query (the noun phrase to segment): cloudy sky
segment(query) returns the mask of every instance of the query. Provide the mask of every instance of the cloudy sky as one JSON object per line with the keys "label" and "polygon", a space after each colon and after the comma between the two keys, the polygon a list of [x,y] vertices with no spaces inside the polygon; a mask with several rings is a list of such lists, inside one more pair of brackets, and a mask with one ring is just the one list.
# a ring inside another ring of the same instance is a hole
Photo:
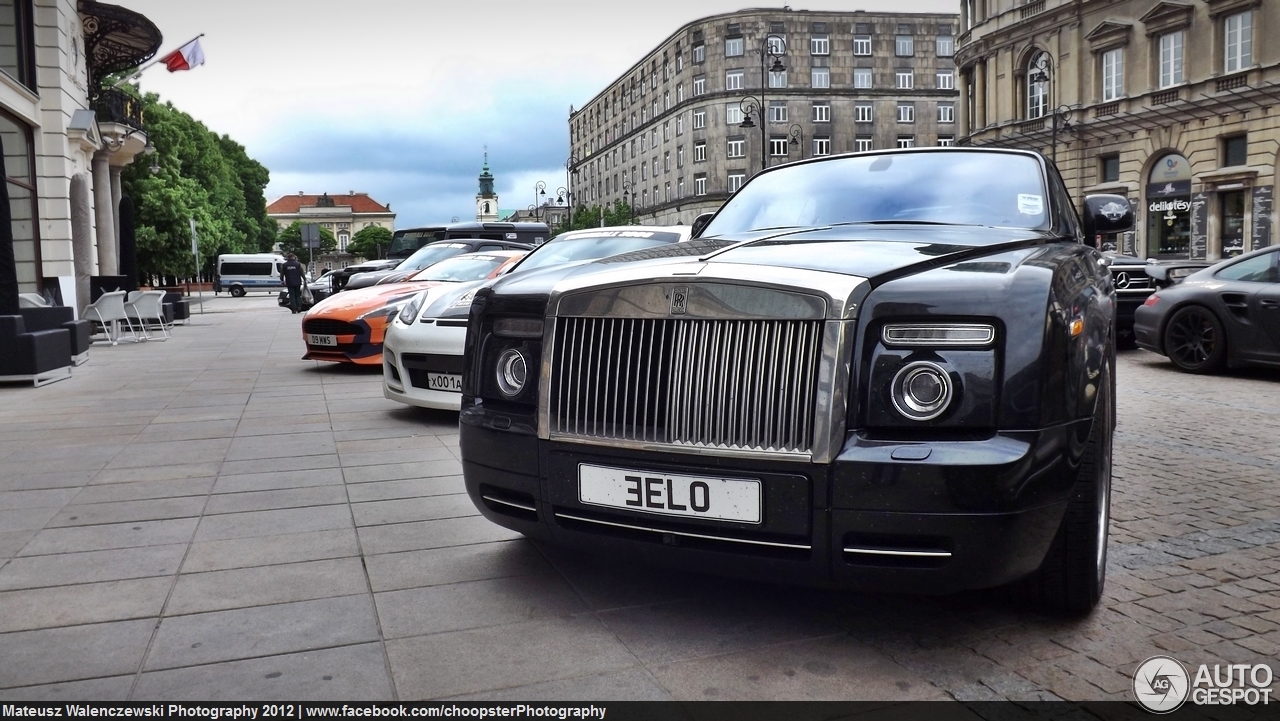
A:
{"label": "cloudy sky", "polygon": [[[299,191],[341,193],[355,189],[393,206],[398,228],[473,217],[477,178],[486,144],[503,208],[525,208],[534,201],[534,182],[544,179],[551,189],[566,184],[563,164],[568,155],[567,118],[570,106],[582,105],[683,24],[697,18],[749,6],[744,0],[650,0],[626,5],[575,0],[547,3],[491,1],[445,3],[416,0],[217,0],[117,0],[153,19],[164,35],[163,55],[201,32],[207,63],[191,71],[171,74],[158,65],[142,76],[142,89],[158,93],[217,132],[230,135],[271,170],[268,200]],[[959,0],[863,0],[853,3],[828,0],[803,9],[929,12],[958,12]]]}

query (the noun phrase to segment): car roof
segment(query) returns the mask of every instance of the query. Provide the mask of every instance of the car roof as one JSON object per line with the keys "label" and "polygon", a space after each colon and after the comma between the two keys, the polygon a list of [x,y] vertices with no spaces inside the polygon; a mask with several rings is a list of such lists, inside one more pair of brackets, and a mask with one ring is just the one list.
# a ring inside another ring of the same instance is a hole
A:
{"label": "car roof", "polygon": [[620,226],[609,226],[566,231],[555,236],[552,240],[559,239],[568,239],[578,237],[596,237],[609,232],[652,232],[675,233],[681,236],[680,241],[689,240],[691,233],[691,226],[679,225],[664,226],[644,225],[622,225]]}

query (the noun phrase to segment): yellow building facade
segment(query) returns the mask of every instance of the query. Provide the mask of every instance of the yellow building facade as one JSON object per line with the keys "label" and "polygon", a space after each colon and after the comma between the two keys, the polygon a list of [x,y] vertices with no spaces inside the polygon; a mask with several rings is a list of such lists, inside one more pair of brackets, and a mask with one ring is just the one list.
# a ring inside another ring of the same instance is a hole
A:
{"label": "yellow building facade", "polygon": [[1074,196],[1103,192],[1127,195],[1137,210],[1137,229],[1122,236],[1098,239],[1104,247],[1140,257],[1219,259],[1276,243],[1276,215],[1273,199],[1280,151],[1280,44],[1267,41],[1280,35],[1280,1],[1261,0],[962,0],[961,34],[957,38],[956,60],[963,102],[960,109],[961,144],[1032,148],[1054,159]]}

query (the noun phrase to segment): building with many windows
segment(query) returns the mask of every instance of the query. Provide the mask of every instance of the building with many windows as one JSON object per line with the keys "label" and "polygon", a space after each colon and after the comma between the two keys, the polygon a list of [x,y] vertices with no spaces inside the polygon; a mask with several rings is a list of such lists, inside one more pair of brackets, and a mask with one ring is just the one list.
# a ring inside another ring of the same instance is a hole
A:
{"label": "building with many windows", "polygon": [[361,262],[365,259],[347,252],[347,246],[354,234],[366,227],[376,225],[393,231],[395,216],[389,204],[384,205],[365,194],[351,191],[344,195],[309,195],[300,191],[295,195],[284,196],[270,203],[267,208],[267,215],[283,229],[295,222],[315,223],[333,233],[337,242],[336,252],[315,256],[316,267],[322,270],[345,267],[353,263]]}
{"label": "building with many windows", "polygon": [[569,118],[572,204],[601,205],[622,201],[633,206],[638,222],[689,223],[699,214],[714,209],[760,168],[816,156],[870,149],[952,144],[957,132],[955,70],[951,59],[958,16],[947,14],[902,14],[756,9],[704,18],[684,25]]}
{"label": "building with many windows", "polygon": [[1266,0],[964,0],[956,59],[964,98],[960,120],[962,143],[1036,148],[1055,158],[1068,186],[1077,197],[1096,192],[1125,194],[1134,203],[1138,223],[1134,232],[1103,240],[1103,246],[1141,257],[1218,259],[1272,244],[1276,219],[1273,201],[1280,142],[1280,46],[1266,45],[1265,38],[1280,35],[1280,3]]}

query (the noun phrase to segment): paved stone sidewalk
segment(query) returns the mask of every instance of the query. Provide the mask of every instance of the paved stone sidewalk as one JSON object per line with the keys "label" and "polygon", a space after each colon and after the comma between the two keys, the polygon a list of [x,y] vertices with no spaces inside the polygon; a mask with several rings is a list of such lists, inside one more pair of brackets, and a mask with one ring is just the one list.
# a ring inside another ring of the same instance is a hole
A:
{"label": "paved stone sidewalk", "polygon": [[7,699],[865,699],[1126,698],[1134,666],[1149,655],[1170,653],[1187,663],[1276,663],[1280,644],[1280,376],[1270,371],[1200,379],[1176,373],[1156,355],[1127,352],[1119,363],[1120,411],[1109,583],[1103,606],[1086,621],[1066,622],[1019,610],[994,591],[935,599],[794,589],[611,565],[532,544],[480,518],[464,495],[457,455],[456,415],[409,409],[382,399],[378,373],[301,361],[299,319],[260,297],[215,299],[170,341],[96,348],[72,379],[43,388],[0,386],[0,698]]}

